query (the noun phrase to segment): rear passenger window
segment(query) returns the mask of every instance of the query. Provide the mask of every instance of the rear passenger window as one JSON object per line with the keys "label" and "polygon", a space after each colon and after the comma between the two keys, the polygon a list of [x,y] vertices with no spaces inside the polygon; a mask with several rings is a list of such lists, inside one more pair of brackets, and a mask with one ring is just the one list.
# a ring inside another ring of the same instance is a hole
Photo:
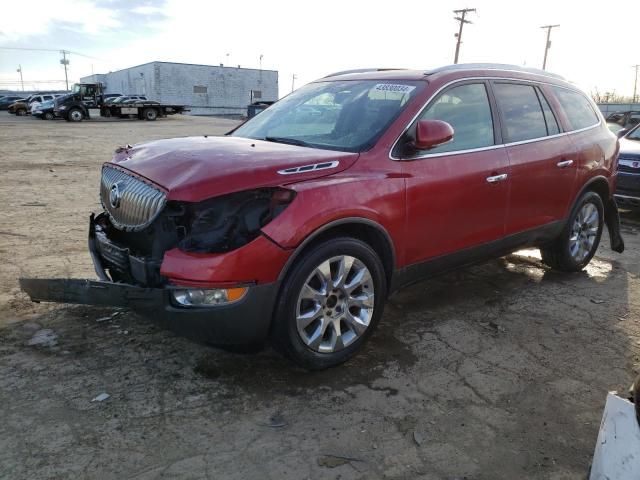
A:
{"label": "rear passenger window", "polygon": [[533,86],[507,83],[496,83],[494,87],[494,91],[506,129],[506,142],[515,142],[544,137],[548,135],[546,122],[538,96]]}
{"label": "rear passenger window", "polygon": [[494,133],[492,116],[485,84],[467,84],[451,88],[441,95],[421,116],[420,120],[441,120],[450,124],[454,130],[454,136],[452,141],[426,151],[416,152],[417,155],[428,153],[429,154],[486,147],[494,144]]}
{"label": "rear passenger window", "polygon": [[599,118],[594,111],[586,97],[579,93],[565,88],[556,87],[552,87],[554,92],[567,116],[573,130],[576,130],[593,126],[599,122]]}
{"label": "rear passenger window", "polygon": [[550,135],[554,135],[560,133],[559,126],[555,117],[548,103],[545,98],[540,89],[536,89],[543,111],[548,133]]}

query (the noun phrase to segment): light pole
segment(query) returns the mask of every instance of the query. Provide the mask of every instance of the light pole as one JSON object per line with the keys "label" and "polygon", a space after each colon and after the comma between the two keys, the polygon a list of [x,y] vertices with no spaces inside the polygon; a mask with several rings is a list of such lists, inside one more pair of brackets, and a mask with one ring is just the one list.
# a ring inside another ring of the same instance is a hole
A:
{"label": "light pole", "polygon": [[260,65],[259,69],[262,70],[262,66],[263,54],[260,54],[259,59],[259,65]]}
{"label": "light pole", "polygon": [[456,10],[452,11],[457,15],[461,15],[453,18],[460,22],[459,29],[458,33],[454,35],[457,39],[454,60],[454,64],[458,63],[459,54],[460,46],[462,42],[462,33],[464,24],[469,23],[469,24],[473,23],[465,18],[467,13],[476,11],[476,9],[465,8],[465,9]]}
{"label": "light pole", "polygon": [[637,101],[637,94],[638,74],[638,70],[640,66],[640,65],[634,65],[633,68],[635,68],[635,79],[634,83],[633,102],[631,103],[636,103]]}
{"label": "light pole", "polygon": [[547,29],[547,33],[546,40],[544,57],[542,69],[545,70],[547,61],[548,52],[551,46],[550,36],[551,32],[552,29],[561,26],[557,24],[555,25],[548,25],[539,27],[543,29]]}
{"label": "light pole", "polygon": [[24,91],[24,87],[23,76],[21,65],[19,65],[19,68],[17,70],[18,73],[20,73],[20,78],[22,91]]}
{"label": "light pole", "polygon": [[297,75],[295,74],[293,74],[292,77],[292,91],[291,89],[292,93],[294,91],[295,81],[297,79]]}
{"label": "light pole", "polygon": [[63,57],[60,61],[60,64],[64,65],[66,90],[68,91],[69,90],[68,81],[68,77],[67,68],[69,64],[69,60],[66,57],[67,51],[63,50],[61,50]]}

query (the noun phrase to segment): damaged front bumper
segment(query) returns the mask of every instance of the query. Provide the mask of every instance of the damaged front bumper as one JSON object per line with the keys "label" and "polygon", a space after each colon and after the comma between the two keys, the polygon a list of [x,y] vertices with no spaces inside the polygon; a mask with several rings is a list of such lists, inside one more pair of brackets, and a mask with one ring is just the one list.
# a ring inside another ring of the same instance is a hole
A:
{"label": "damaged front bumper", "polygon": [[[23,278],[19,280],[21,289],[27,293],[33,302],[48,302],[123,307],[131,309],[174,331],[179,334],[200,341],[220,345],[242,345],[262,342],[268,334],[272,314],[278,289],[278,283],[248,285],[245,294],[238,300],[225,304],[206,306],[181,306],[175,300],[174,291],[183,291],[188,287],[170,284],[157,288],[151,288],[125,283],[113,282],[108,276],[102,259],[108,245],[98,244],[94,220],[92,215],[89,232],[89,249],[97,275],[100,280],[76,279],[43,279]],[[133,261],[130,265],[142,272],[147,271],[147,266],[142,263]]]}

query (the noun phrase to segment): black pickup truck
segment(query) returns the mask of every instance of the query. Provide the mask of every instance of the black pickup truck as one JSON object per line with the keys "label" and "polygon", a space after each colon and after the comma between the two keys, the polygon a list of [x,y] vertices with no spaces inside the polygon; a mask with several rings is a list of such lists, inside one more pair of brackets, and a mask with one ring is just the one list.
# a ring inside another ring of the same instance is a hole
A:
{"label": "black pickup truck", "polygon": [[142,120],[155,120],[159,117],[164,117],[168,115],[182,113],[188,110],[182,105],[168,105],[153,101],[134,101],[115,104],[105,104],[104,86],[100,83],[82,83],[74,84],[71,93],[55,99],[54,108],[55,115],[63,118],[68,121],[77,122],[97,116],[108,117],[133,117]]}

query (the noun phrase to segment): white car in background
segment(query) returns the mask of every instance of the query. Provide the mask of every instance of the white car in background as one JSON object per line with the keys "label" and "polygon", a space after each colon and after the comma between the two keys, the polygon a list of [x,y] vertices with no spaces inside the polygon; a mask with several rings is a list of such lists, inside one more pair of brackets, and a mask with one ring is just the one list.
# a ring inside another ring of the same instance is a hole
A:
{"label": "white car in background", "polygon": [[33,98],[35,99],[29,102],[29,106],[31,115],[34,115],[34,111],[39,111],[43,102],[53,101],[56,98],[65,94],[50,94],[48,95],[39,95]]}

